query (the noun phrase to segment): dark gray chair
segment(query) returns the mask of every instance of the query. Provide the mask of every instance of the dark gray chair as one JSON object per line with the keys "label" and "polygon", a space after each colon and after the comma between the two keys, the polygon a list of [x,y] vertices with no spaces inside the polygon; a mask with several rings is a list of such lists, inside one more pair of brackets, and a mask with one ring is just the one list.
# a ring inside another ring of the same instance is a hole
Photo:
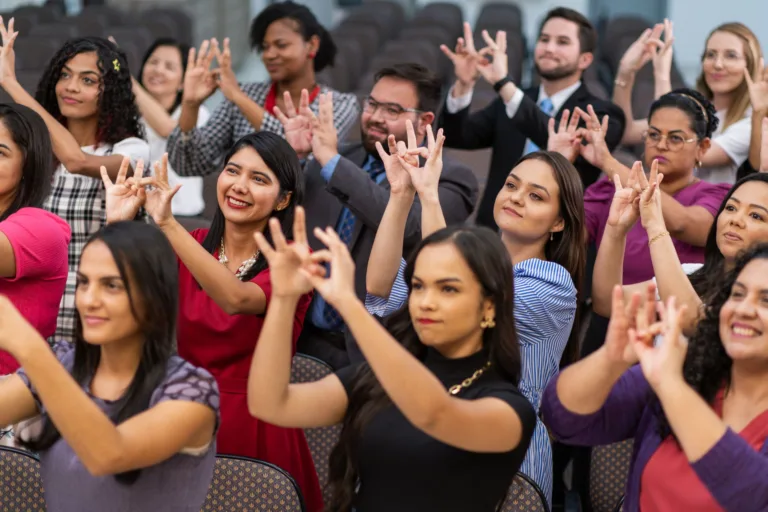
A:
{"label": "dark gray chair", "polygon": [[517,32],[521,32],[523,27],[522,18],[522,12],[519,6],[511,3],[491,2],[483,5],[475,25],[480,26],[486,24],[490,25],[497,24],[507,25]]}
{"label": "dark gray chair", "polygon": [[64,41],[81,36],[79,30],[76,25],[66,22],[60,22],[62,23],[44,24],[39,24],[34,26],[30,31],[29,35],[33,37],[58,39],[60,41]]}

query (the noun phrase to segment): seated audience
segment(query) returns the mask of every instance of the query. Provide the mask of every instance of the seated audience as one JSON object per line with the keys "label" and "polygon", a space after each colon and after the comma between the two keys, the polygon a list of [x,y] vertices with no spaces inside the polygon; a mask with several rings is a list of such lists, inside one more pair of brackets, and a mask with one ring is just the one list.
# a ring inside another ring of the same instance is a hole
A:
{"label": "seated audience", "polygon": [[[434,232],[417,247],[405,273],[413,288],[407,309],[400,310],[384,328],[366,311],[355,290],[355,264],[346,245],[331,227],[314,233],[327,247],[311,256],[301,212],[296,219],[293,244],[288,245],[276,221],[270,221],[274,248],[258,233],[259,246],[269,259],[274,294],[254,356],[250,375],[248,399],[251,412],[265,421],[291,427],[319,427],[343,422],[343,431],[330,459],[331,510],[345,512],[421,511],[425,510],[490,512],[498,509],[522,461],[536,422],[535,410],[517,389],[522,361],[515,334],[512,265],[498,236],[484,228],[453,227]],[[299,298],[313,287],[338,311],[359,343],[367,360],[312,383],[289,384],[291,361],[290,342],[294,312]],[[322,264],[330,264],[330,277],[326,277]]]}
{"label": "seated audience", "polygon": [[6,297],[0,297],[0,348],[11,353],[22,365],[18,373],[0,382],[0,425],[38,418],[29,429],[18,432],[26,447],[38,453],[47,510],[94,512],[104,510],[106,503],[111,511],[161,510],[200,511],[213,475],[219,398],[217,384],[208,372],[175,355],[178,272],[170,245],[156,228],[142,223],[111,224],[98,232],[85,244],[78,269],[76,333],[75,343],[57,342],[52,351],[44,338],[22,316]]}
{"label": "seated audience", "polygon": [[[227,41],[222,54],[216,40],[203,43],[194,65],[190,65],[185,77],[181,113],[178,124],[168,138],[169,161],[180,176],[204,176],[217,171],[222,157],[238,139],[255,131],[268,131],[284,136],[283,126],[275,116],[277,111],[289,112],[299,103],[303,89],[308,91],[309,108],[318,113],[320,93],[328,93],[332,89],[316,83],[316,73],[333,64],[337,49],[330,35],[306,6],[289,1],[269,5],[254,19],[250,31],[251,47],[259,52],[269,74],[269,81],[239,85],[231,66],[232,61]],[[342,140],[355,122],[359,109],[356,97],[352,94],[338,93],[336,98],[333,123]],[[201,104],[219,88],[226,99],[213,113],[209,121],[198,128]],[[209,69],[215,55],[219,67],[213,70]]]}
{"label": "seated audience", "polygon": [[[295,207],[301,203],[304,195],[304,183],[298,158],[284,139],[270,132],[260,132],[244,137],[230,149],[217,183],[218,207],[209,229],[198,229],[190,233],[173,217],[171,201],[181,185],[170,186],[167,177],[167,154],[155,167],[155,175],[142,181],[126,180],[122,174],[114,185],[106,176],[108,218],[109,222],[132,219],[142,205],[170,242],[179,259],[179,355],[214,374],[221,391],[221,426],[218,437],[218,453],[262,459],[288,471],[300,486],[309,511],[318,512],[322,509],[322,497],[312,458],[302,430],[281,428],[258,420],[249,414],[246,399],[248,374],[253,351],[264,322],[264,315],[272,295],[268,261],[257,246],[254,234],[265,229],[269,219],[275,218],[289,235]],[[300,298],[293,320],[292,351],[302,328],[311,297],[308,292]]]}
{"label": "seated audience", "polygon": [[[611,320],[605,345],[583,360],[565,369],[546,388],[542,408],[544,421],[556,438],[571,444],[592,446],[635,439],[624,503],[625,510],[675,510],[759,512],[768,509],[768,490],[764,477],[768,468],[768,387],[766,330],[763,322],[768,281],[768,245],[759,245],[749,250],[722,279],[690,341],[681,335],[684,307],[678,308],[673,297],[663,309],[660,323],[655,323],[655,307],[645,308],[636,315],[639,301],[636,293],[625,313],[621,287],[614,288]],[[654,344],[654,334],[663,334],[663,338]],[[648,292],[655,294],[652,284]]]}
{"label": "seated audience", "polygon": [[[605,139],[609,149],[613,150],[618,145],[624,130],[624,116],[618,107],[595,96],[582,81],[584,71],[593,63],[598,36],[591,23],[581,14],[571,9],[559,7],[547,13],[541,25],[533,56],[536,73],[541,79],[540,85],[523,90],[509,78],[506,51],[506,33],[498,32],[495,41],[486,33],[482,34],[488,47],[479,52],[475,50],[471,29],[465,23],[464,38],[459,40],[454,53],[443,45],[442,50],[453,61],[457,80],[448,95],[437,125],[445,129],[447,147],[462,149],[493,148],[492,158],[484,194],[478,209],[477,223],[494,228],[494,202],[509,173],[521,156],[547,146],[549,117],[560,117],[565,109],[572,111],[577,107],[584,109],[591,104],[602,118],[607,115],[610,120]],[[481,75],[500,96],[480,111],[470,114],[470,107],[476,82]],[[600,177],[600,170],[582,158],[574,158],[574,163],[586,188]]]}

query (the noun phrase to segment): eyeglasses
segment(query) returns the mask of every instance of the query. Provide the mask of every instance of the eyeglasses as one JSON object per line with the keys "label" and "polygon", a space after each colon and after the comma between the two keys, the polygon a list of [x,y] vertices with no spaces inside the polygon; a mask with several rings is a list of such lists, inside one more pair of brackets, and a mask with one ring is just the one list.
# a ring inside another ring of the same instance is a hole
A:
{"label": "eyeglasses", "polygon": [[707,50],[704,55],[703,60],[712,63],[716,63],[722,57],[722,65],[730,68],[734,68],[744,64],[746,61],[746,57],[732,50],[726,51],[721,54],[717,51],[713,50]]}
{"label": "eyeglasses", "polygon": [[363,111],[372,115],[379,109],[383,118],[388,121],[396,121],[404,113],[409,112],[418,114],[423,112],[417,109],[405,108],[399,105],[391,103],[380,103],[374,100],[370,97],[366,97],[363,101]]}
{"label": "eyeglasses", "polygon": [[660,141],[665,140],[670,151],[679,151],[688,143],[695,142],[699,139],[695,138],[686,139],[679,134],[675,134],[665,135],[657,131],[646,131],[643,135],[644,142],[651,147],[656,147],[662,142]]}

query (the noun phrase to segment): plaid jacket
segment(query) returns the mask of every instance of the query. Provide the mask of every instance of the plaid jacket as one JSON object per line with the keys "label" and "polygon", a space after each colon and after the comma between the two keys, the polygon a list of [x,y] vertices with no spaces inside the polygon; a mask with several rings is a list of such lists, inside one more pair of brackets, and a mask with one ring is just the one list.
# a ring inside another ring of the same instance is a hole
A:
{"label": "plaid jacket", "polygon": [[[254,128],[232,102],[225,101],[215,110],[210,119],[204,126],[195,128],[186,134],[176,127],[168,138],[167,147],[169,155],[169,162],[179,176],[204,176],[218,170],[223,156],[238,139],[255,131],[267,131],[283,136],[284,132],[282,125],[278,119],[269,113],[265,113],[260,127]],[[350,93],[340,93],[321,85],[321,92],[333,92],[334,124],[338,132],[338,140],[344,140],[350,129],[359,118],[360,111],[356,96]],[[241,89],[247,96],[260,105],[264,104],[271,85],[270,81],[253,83],[241,84]],[[318,114],[319,94],[310,105],[312,111]]]}

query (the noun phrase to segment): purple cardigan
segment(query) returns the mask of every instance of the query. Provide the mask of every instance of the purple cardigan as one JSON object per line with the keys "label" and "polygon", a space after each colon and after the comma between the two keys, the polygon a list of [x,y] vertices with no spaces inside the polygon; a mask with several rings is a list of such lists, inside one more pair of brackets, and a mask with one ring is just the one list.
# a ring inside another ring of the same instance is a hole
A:
{"label": "purple cardigan", "polygon": [[[649,460],[663,441],[657,432],[658,422],[651,405],[654,393],[637,365],[626,372],[613,387],[604,405],[597,412],[587,415],[572,413],[565,408],[557,396],[556,387],[558,377],[551,380],[544,392],[541,409],[544,422],[559,440],[568,444],[582,446],[604,445],[622,441],[634,437],[634,445],[626,491],[624,508],[625,512],[639,512],[640,484],[643,471]],[[728,429],[721,439],[700,459],[690,465],[720,505],[727,511],[750,512],[765,512],[768,508],[768,440],[758,454],[738,433]]]}

